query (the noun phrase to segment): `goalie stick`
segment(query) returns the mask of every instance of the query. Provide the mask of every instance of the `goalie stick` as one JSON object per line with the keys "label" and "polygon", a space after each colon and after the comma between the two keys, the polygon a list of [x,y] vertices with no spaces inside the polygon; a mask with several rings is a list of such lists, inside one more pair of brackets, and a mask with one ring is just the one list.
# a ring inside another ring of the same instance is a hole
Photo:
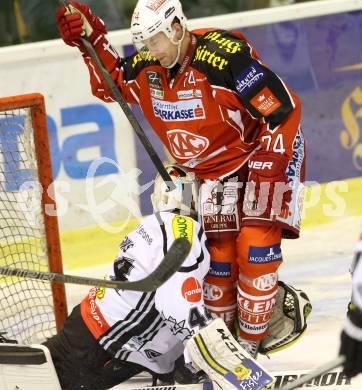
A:
{"label": "goalie stick", "polygon": [[[162,162],[139,123],[134,114],[123,97],[111,76],[105,67],[91,43],[86,38],[81,38],[82,43],[85,47],[89,55],[96,64],[97,68],[102,74],[115,99],[123,111],[130,123],[133,129],[147,152],[158,172],[164,181],[169,191],[176,189],[176,187],[169,174],[165,168]],[[63,0],[60,2],[68,9],[72,6],[66,3],[67,1]]]}
{"label": "goalie stick", "polygon": [[24,269],[13,268],[5,266],[0,266],[0,275],[21,277],[46,281],[53,281],[63,283],[67,283],[125,290],[129,290],[146,292],[150,292],[155,290],[169,279],[180,267],[186,258],[190,250],[191,246],[190,242],[185,238],[177,238],[172,244],[170,248],[157,268],[145,278],[137,281],[133,281],[129,282],[125,281],[107,280],[55,273]]}

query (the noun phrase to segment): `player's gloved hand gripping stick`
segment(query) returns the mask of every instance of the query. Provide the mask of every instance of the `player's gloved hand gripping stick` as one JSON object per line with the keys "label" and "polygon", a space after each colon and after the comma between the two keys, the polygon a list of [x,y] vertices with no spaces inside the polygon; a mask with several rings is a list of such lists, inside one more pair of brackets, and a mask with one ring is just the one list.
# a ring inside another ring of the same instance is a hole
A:
{"label": "player's gloved hand gripping stick", "polygon": [[68,3],[61,1],[65,8],[57,12],[57,23],[63,40],[70,46],[76,46],[79,39],[92,59],[96,64],[98,69],[104,78],[115,99],[122,109],[136,134],[146,150],[158,172],[165,182],[169,190],[174,190],[175,186],[158,155],[134,115],[132,111],[123,97],[111,76],[100,59],[92,44],[102,34],[107,34],[105,26],[101,19],[92,14],[88,6],[72,1]]}

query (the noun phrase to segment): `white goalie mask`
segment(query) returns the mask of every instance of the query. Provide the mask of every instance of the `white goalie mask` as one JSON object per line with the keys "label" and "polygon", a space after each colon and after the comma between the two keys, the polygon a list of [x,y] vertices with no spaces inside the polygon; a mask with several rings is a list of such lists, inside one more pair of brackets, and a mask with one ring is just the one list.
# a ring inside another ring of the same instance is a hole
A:
{"label": "white goalie mask", "polygon": [[[132,16],[131,27],[132,40],[135,47],[143,59],[148,57],[149,53],[147,47],[145,47],[144,41],[152,37],[159,32],[163,32],[174,44],[178,46],[178,55],[179,57],[180,45],[185,35],[186,27],[186,18],[182,10],[182,6],[179,0],[138,0],[138,1]],[[174,40],[174,32],[172,27],[172,23],[176,17],[183,28],[183,36],[180,41],[176,42]],[[167,67],[171,67],[175,65],[178,59],[176,58],[175,62]]]}
{"label": "white goalie mask", "polygon": [[175,189],[170,191],[162,178],[159,174],[155,177],[154,191],[151,196],[151,200],[154,212],[169,211],[176,209],[180,210],[185,215],[193,215],[197,214],[199,184],[197,179],[193,173],[189,172],[181,166],[176,164],[172,164],[164,166],[165,167],[176,187]]}

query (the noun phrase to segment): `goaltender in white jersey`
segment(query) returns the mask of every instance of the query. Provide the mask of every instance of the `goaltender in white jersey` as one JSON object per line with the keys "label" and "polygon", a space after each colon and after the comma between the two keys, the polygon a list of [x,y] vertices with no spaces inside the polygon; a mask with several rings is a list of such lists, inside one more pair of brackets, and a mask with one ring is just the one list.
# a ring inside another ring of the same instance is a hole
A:
{"label": "goaltender in white jersey", "polygon": [[[196,220],[195,206],[198,188],[193,175],[189,181],[184,170],[171,165],[169,171],[177,185],[177,189],[168,194],[165,186],[161,185],[162,180],[156,179],[153,203],[156,213],[143,219],[138,227],[127,235],[120,245],[119,252],[107,275],[109,279],[124,281],[136,281],[144,278],[157,268],[174,241],[179,237],[186,237],[191,244],[191,249],[181,268],[165,283],[154,292],[144,292],[97,288],[92,288],[82,302],[74,308],[60,334],[48,340],[45,344],[50,351],[63,389],[107,389],[145,370],[167,382],[172,382],[175,362],[184,353],[184,343],[210,321],[204,305],[202,286],[210,265],[210,257],[206,245],[206,237],[201,226]],[[189,191],[190,207],[181,206],[181,200]]]}
{"label": "goaltender in white jersey", "polygon": [[158,266],[174,240],[179,237],[187,237],[192,245],[188,256],[179,271],[154,292],[148,293],[121,290],[92,288],[80,306],[81,315],[87,327],[103,348],[117,358],[139,364],[159,373],[167,373],[173,370],[175,358],[183,353],[183,343],[207,324],[202,288],[203,280],[209,269],[209,254],[205,246],[206,237],[199,223],[191,218],[169,212],[160,212],[145,218],[136,230],[127,235],[120,246],[118,256],[109,271],[110,279],[133,281],[143,279]]}
{"label": "goaltender in white jersey", "polygon": [[[145,278],[158,266],[176,238],[182,237],[187,238],[191,244],[191,250],[179,270],[154,292],[142,292],[108,289],[92,288],[84,300],[74,308],[60,333],[44,343],[49,349],[63,390],[96,390],[109,389],[143,371],[151,372],[155,384],[159,378],[163,383],[181,383],[196,383],[209,378],[222,389],[233,389],[246,382],[252,382],[253,390],[267,389],[273,381],[272,377],[253,360],[235,340],[220,317],[213,320],[206,312],[203,296],[203,280],[209,269],[210,259],[206,244],[206,237],[197,219],[196,211],[198,187],[195,177],[180,166],[170,164],[167,168],[177,188],[170,192],[160,177],[156,177],[155,190],[152,198],[155,214],[145,218],[137,228],[126,236],[122,243],[117,257],[110,269],[108,277],[113,280],[134,281]],[[188,369],[191,362],[197,370]],[[182,358],[185,354],[186,365]]]}

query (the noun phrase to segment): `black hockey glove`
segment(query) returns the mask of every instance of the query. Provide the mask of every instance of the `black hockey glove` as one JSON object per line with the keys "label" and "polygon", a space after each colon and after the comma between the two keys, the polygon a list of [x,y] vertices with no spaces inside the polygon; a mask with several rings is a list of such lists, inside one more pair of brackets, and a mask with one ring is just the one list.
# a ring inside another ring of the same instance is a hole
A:
{"label": "black hockey glove", "polygon": [[356,376],[357,374],[362,372],[362,312],[358,309],[354,307],[349,307],[347,322],[342,332],[341,336],[341,340],[340,355],[344,355],[346,359],[343,368],[345,374],[350,377]]}
{"label": "black hockey glove", "polygon": [[202,370],[196,371],[190,364],[186,364],[183,355],[176,360],[175,365],[174,376],[176,383],[181,384],[192,384],[201,383],[205,382],[209,380],[207,375]]}

